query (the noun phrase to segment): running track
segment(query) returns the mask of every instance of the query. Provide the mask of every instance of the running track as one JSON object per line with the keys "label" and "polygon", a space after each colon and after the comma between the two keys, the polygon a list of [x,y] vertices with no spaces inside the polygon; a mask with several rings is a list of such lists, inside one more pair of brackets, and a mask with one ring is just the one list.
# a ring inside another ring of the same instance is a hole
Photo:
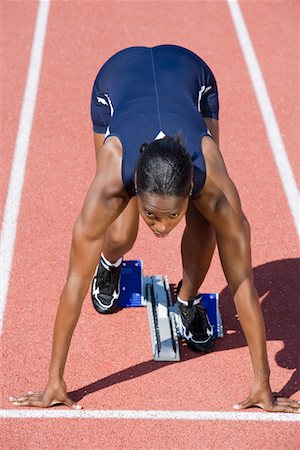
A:
{"label": "running track", "polygon": [[[295,207],[294,197],[288,201],[280,180],[260,108],[241,48],[227,2],[90,2],[51,2],[18,220],[2,334],[0,447],[5,449],[156,448],[228,449],[295,448],[299,445],[299,416],[258,414],[257,409],[233,415],[232,404],[246,397],[251,377],[251,363],[216,254],[203,290],[220,292],[222,315],[226,333],[225,338],[218,341],[215,352],[201,358],[182,347],[182,362],[178,364],[159,364],[152,361],[145,310],[124,310],[109,318],[97,316],[87,298],[73,339],[65,375],[68,388],[87,410],[76,418],[74,412],[61,408],[46,410],[44,418],[40,410],[12,409],[7,399],[11,395],[42,388],[46,380],[57,301],[66,273],[71,230],[94,172],[94,156],[89,109],[91,87],[98,68],[114,52],[131,45],[155,45],[168,42],[186,46],[202,56],[212,68],[218,80],[221,100],[221,146],[229,171],[239,190],[245,212],[252,226],[253,266],[266,322],[273,389],[299,399],[298,341],[299,337],[299,242],[291,208]],[[240,5],[262,73],[280,132],[281,139],[296,181],[299,186],[299,2],[241,2]],[[18,132],[23,126],[19,124],[39,4],[35,2],[2,2],[2,121],[3,125],[0,176],[2,222]],[[179,242],[182,229],[180,225],[158,248],[149,231],[141,224],[138,240],[129,257],[143,258],[146,273],[167,273],[172,283],[180,278]],[[7,275],[9,263],[7,250],[1,256],[1,272]],[[20,173],[11,189],[15,196]],[[267,100],[258,89],[265,106]]]}

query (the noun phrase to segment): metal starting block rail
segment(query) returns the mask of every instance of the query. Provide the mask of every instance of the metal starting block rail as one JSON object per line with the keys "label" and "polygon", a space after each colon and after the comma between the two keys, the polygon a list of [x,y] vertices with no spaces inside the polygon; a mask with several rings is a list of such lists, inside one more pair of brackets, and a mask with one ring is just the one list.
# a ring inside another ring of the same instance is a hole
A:
{"label": "metal starting block rail", "polygon": [[[118,307],[134,307],[147,306],[150,333],[154,360],[159,361],[180,361],[179,344],[179,339],[182,334],[182,323],[177,305],[173,303],[171,292],[167,276],[157,275],[147,276],[143,276],[143,264],[141,260],[123,261],[123,266],[120,285],[120,296],[118,302]],[[219,309],[219,298],[218,294],[202,294],[202,303],[206,310],[214,331],[214,337],[223,337],[223,332],[222,321]]]}
{"label": "metal starting block rail", "polygon": [[[159,361],[180,361],[178,336],[177,323],[175,317],[176,313],[171,313],[170,308],[173,307],[170,289],[167,277],[163,277],[160,275],[154,275],[150,277],[144,277],[144,296],[146,297],[152,347],[154,360]],[[177,318],[179,318],[179,314],[177,314]]]}

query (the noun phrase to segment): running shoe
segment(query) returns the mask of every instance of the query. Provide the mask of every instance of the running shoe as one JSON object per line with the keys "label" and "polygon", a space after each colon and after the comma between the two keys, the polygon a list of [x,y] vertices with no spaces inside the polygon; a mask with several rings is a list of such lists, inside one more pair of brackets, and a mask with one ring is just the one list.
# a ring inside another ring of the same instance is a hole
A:
{"label": "running shoe", "polygon": [[122,263],[117,267],[107,265],[102,256],[96,269],[92,284],[91,293],[92,300],[94,307],[98,313],[105,314],[114,312],[117,308],[117,305],[120,292],[120,278],[123,265]]}
{"label": "running shoe", "polygon": [[[201,295],[199,294],[195,297],[188,299],[188,306],[178,301],[178,306],[180,313],[182,324],[182,335],[185,339],[189,348],[198,353],[205,353],[211,350],[214,344],[214,338],[213,329],[205,309],[202,303]],[[182,281],[180,282],[177,289],[177,293],[179,293]]]}

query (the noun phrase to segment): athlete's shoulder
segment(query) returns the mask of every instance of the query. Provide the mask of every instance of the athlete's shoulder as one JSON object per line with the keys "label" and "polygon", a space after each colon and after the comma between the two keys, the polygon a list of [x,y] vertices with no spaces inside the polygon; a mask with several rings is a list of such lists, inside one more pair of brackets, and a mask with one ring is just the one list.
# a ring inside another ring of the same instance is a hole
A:
{"label": "athlete's shoulder", "polygon": [[142,46],[132,46],[120,50],[108,58],[104,64],[102,66],[100,70],[105,69],[109,66],[116,64],[120,61],[126,61],[126,59],[132,55],[136,55],[141,54],[147,51],[148,47]]}
{"label": "athlete's shoulder", "polygon": [[119,76],[121,72],[123,72],[126,67],[130,67],[133,61],[143,57],[147,51],[147,47],[138,46],[134,46],[123,49],[114,54],[107,59],[100,68],[96,78],[96,84],[101,83],[102,86],[108,84],[108,86],[115,83],[115,77]]}
{"label": "athlete's shoulder", "polygon": [[165,44],[154,47],[152,51],[165,54],[169,58],[176,58],[177,60],[182,57],[185,62],[189,62],[198,72],[204,76],[207,76],[212,74],[211,70],[207,63],[196,53],[192,50],[178,45],[172,44]]}
{"label": "athlete's shoulder", "polygon": [[175,53],[179,55],[184,55],[196,61],[197,61],[205,63],[203,59],[197,54],[193,51],[185,47],[174,44],[164,44],[153,47],[154,52],[158,51],[159,52],[160,51],[168,53]]}

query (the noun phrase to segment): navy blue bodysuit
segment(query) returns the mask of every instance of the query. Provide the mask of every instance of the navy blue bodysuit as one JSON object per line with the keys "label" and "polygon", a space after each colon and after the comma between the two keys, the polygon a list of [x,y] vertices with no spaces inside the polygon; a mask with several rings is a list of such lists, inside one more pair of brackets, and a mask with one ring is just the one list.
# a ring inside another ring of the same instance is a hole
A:
{"label": "navy blue bodysuit", "polygon": [[197,195],[204,186],[206,174],[205,163],[201,148],[202,137],[209,134],[203,118],[207,117],[218,119],[218,95],[216,81],[211,71],[204,61],[191,51],[175,45],[161,45],[153,48],[143,47],[130,47],[119,52],[110,58],[99,71],[94,84],[91,103],[91,113],[94,132],[111,136],[116,136],[120,139],[123,151],[122,166],[122,177],[124,186],[129,196],[134,196],[134,175],[137,162],[140,156],[140,148],[143,143],[149,143],[166,135],[175,137],[181,134],[184,146],[192,158],[194,170],[194,183],[193,198]]}

